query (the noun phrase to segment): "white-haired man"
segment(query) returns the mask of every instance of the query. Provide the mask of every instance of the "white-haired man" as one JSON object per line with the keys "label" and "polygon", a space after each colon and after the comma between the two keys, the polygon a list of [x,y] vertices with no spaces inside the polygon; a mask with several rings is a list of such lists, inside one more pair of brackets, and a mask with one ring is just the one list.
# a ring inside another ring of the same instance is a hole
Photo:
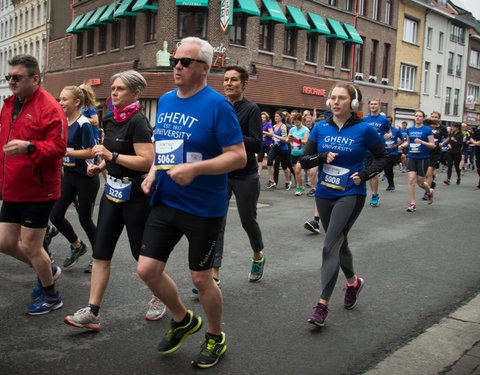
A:
{"label": "white-haired man", "polygon": [[206,337],[200,353],[192,362],[193,366],[205,368],[216,365],[220,357],[226,350],[225,335],[221,330],[222,308],[222,293],[213,278],[212,269],[215,245],[227,208],[227,172],[245,167],[246,155],[242,133],[233,106],[207,84],[207,76],[212,61],[213,49],[209,43],[198,38],[190,37],[182,40],[174,56],[170,59],[177,89],[167,93],[159,99],[154,137],[156,150],[155,161],[142,186],[145,193],[150,193],[155,188],[152,198],[152,210],[146,224],[138,266],[138,273],[155,295],[165,303],[173,315],[171,326],[157,349],[163,353],[171,353],[179,348],[187,336],[198,331],[202,325],[202,318],[186,308],[179,297],[175,283],[164,271],[169,255],[184,234],[189,243],[189,266],[193,284],[198,290],[199,299],[204,309],[208,322]]}

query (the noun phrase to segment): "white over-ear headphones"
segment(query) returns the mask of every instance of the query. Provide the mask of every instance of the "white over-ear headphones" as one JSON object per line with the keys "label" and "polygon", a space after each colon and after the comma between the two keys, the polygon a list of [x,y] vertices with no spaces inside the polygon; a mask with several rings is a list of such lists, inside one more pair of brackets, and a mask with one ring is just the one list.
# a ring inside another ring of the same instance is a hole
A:
{"label": "white over-ear headphones", "polygon": [[[355,93],[355,98],[351,101],[351,105],[350,106],[352,111],[356,111],[359,109],[360,103],[358,99],[358,93],[355,87],[353,86]],[[331,99],[327,99],[326,104],[326,106],[330,108],[331,103]]]}

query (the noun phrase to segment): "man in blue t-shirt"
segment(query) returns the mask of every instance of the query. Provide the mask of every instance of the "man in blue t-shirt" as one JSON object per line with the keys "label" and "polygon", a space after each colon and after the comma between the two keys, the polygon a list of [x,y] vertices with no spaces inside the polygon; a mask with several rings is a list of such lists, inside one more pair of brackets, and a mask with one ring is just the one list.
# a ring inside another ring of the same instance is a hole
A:
{"label": "man in blue t-shirt", "polygon": [[[379,113],[380,109],[380,104],[381,102],[379,98],[371,98],[369,103],[370,111],[368,115],[364,117],[364,121],[366,122],[374,128],[385,145],[385,140],[391,137],[390,127],[390,123],[388,119],[384,116]],[[372,198],[370,202],[370,206],[374,207],[378,206],[379,202],[379,196],[378,191],[379,179],[378,174],[369,180],[369,184],[372,191]],[[367,152],[365,163],[366,167],[370,166],[373,160],[371,153]]]}
{"label": "man in blue t-shirt", "polygon": [[155,162],[141,186],[145,193],[153,193],[151,202],[153,206],[145,227],[137,272],[155,295],[162,300],[172,313],[171,327],[158,346],[158,350],[164,354],[177,351],[187,336],[198,331],[202,325],[202,318],[186,308],[179,297],[176,285],[164,271],[168,257],[180,239],[185,235],[189,244],[189,266],[193,284],[198,290],[199,299],[205,311],[208,323],[205,341],[200,354],[191,361],[194,366],[204,368],[216,365],[221,355],[226,351],[225,336],[221,329],[222,321],[222,293],[213,278],[212,269],[215,244],[227,211],[227,173],[245,167],[247,158],[242,134],[233,106],[221,95],[214,91],[207,83],[207,76],[213,59],[213,47],[207,42],[197,37],[188,37],[181,41],[174,57],[170,58],[176,88],[159,98],[154,136],[155,140]]}

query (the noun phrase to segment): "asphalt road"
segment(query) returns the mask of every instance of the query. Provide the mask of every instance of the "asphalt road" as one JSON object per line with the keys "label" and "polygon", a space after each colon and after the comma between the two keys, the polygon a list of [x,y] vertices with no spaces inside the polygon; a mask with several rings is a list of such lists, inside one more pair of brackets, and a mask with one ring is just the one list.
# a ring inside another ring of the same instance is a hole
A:
{"label": "asphalt road", "polygon": [[[367,203],[350,233],[349,242],[354,255],[356,271],[366,282],[356,309],[350,312],[343,308],[344,278],[340,276],[330,304],[330,312],[324,328],[318,328],[306,323],[319,297],[321,250],[324,236],[312,234],[303,229],[303,222],[312,218],[314,199],[306,196],[294,197],[294,190],[265,189],[266,171],[262,173],[262,189],[259,201],[258,217],[263,232],[267,259],[264,280],[253,285],[247,281],[251,254],[249,245],[233,203],[229,213],[221,278],[224,301],[224,330],[227,335],[227,351],[218,366],[206,371],[217,374],[361,374],[480,292],[478,232],[479,228],[480,190],[476,188],[478,177],[475,172],[467,172],[460,185],[444,186],[445,173],[438,173],[439,184],[434,204],[430,206],[421,200],[421,191],[417,188],[417,212],[408,214],[407,176],[395,170],[397,191],[385,192],[386,182],[380,184],[380,207],[370,208]],[[28,316],[22,311],[30,303],[29,294],[36,282],[32,270],[14,259],[0,254],[0,374],[180,374],[198,371],[190,367],[190,361],[199,350],[205,329],[189,338],[180,350],[170,355],[161,355],[155,348],[169,325],[170,315],[157,322],[145,321],[144,316],[151,294],[136,274],[136,265],[128,249],[128,242],[123,232],[114,256],[110,281],[101,310],[101,332],[93,333],[63,324],[63,317],[87,305],[90,277],[82,271],[88,260],[89,252],[72,269],[64,270],[57,285],[64,299],[64,308],[43,316]],[[186,241],[182,240],[171,257],[166,271],[176,281],[182,299],[189,308],[205,317],[197,298],[191,292],[191,282],[187,265]],[[68,249],[67,241],[59,235],[50,245],[58,264],[62,264]],[[76,228],[80,228],[73,207],[67,213]],[[82,239],[87,237],[79,230]]]}

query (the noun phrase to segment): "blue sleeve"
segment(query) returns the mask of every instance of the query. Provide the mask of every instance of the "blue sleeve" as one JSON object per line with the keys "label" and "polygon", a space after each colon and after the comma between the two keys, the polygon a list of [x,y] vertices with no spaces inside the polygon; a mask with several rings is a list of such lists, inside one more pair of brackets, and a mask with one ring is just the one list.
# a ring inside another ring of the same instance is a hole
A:
{"label": "blue sleeve", "polygon": [[320,121],[312,130],[310,133],[308,140],[309,138],[309,140],[318,144],[318,133],[320,126]]}
{"label": "blue sleeve", "polygon": [[233,107],[230,103],[226,101],[221,102],[216,106],[215,111],[214,117],[215,123],[215,133],[216,139],[219,145],[223,148],[236,144],[243,141],[243,137],[239,123],[235,111]]}
{"label": "blue sleeve", "polygon": [[81,125],[80,129],[82,142],[82,147],[85,149],[91,147],[92,147],[96,144],[95,141],[93,133],[92,125],[90,123],[86,122]]}

